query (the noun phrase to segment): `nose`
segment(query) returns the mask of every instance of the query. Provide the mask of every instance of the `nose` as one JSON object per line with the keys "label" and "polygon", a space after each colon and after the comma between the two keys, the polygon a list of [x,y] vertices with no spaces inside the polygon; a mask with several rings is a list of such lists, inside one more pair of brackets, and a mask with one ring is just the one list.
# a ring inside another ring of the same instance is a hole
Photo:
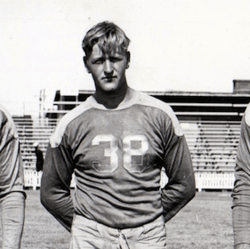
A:
{"label": "nose", "polygon": [[109,61],[111,60],[106,60],[104,63],[104,71],[105,75],[112,75],[113,73],[113,66],[111,62]]}

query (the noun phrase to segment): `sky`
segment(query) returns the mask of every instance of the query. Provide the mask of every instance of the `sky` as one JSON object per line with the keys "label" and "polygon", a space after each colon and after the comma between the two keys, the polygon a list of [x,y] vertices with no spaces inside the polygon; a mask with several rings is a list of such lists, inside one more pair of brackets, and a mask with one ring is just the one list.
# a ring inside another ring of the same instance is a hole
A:
{"label": "sky", "polygon": [[57,89],[74,95],[80,90],[94,90],[92,78],[85,70],[82,59],[84,54],[81,48],[81,42],[86,32],[96,23],[106,20],[114,22],[123,29],[131,41],[129,49],[131,53],[131,59],[130,68],[126,71],[128,83],[132,88],[144,91],[184,91],[207,92],[233,92],[233,79],[250,79],[250,0],[100,0],[0,0],[0,73],[1,81],[0,102],[10,109],[18,103],[21,109],[28,108],[33,102],[37,107],[40,93],[44,88],[46,102],[52,102]]}

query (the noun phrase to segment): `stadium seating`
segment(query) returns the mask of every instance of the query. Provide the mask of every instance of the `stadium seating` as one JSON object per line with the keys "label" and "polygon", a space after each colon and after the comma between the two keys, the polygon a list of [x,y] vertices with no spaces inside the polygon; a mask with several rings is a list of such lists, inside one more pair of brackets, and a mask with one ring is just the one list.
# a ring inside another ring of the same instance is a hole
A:
{"label": "stadium seating", "polygon": [[182,123],[183,129],[190,149],[195,173],[197,190],[201,191],[203,189],[211,189],[228,190],[232,189],[234,182],[234,171],[235,161],[240,132],[240,122],[212,121],[205,121],[201,122],[194,122]]}
{"label": "stadium seating", "polygon": [[[240,130],[240,122],[220,122],[204,121],[202,122],[190,122],[185,127],[184,125],[184,130],[191,153],[195,172],[207,171],[212,172],[233,172],[235,164],[235,160],[239,138]],[[188,130],[188,125],[193,128]]]}
{"label": "stadium seating", "polygon": [[13,117],[14,121],[16,125],[20,140],[22,156],[25,170],[26,169],[30,169],[35,170],[36,157],[34,151],[35,149],[33,145],[36,141],[37,142],[39,143],[39,147],[43,152],[45,156],[45,154],[46,150],[49,139],[57,123],[57,120],[51,120],[44,118],[45,119],[37,118],[33,119],[29,118],[19,118]]}

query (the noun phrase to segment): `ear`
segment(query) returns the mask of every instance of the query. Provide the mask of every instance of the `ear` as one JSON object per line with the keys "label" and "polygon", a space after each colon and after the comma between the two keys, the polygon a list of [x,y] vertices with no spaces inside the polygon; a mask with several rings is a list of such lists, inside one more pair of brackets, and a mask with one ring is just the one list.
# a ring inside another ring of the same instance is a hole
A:
{"label": "ear", "polygon": [[86,69],[88,73],[91,73],[89,69],[86,56],[84,56],[83,59],[84,64]]}
{"label": "ear", "polygon": [[131,56],[130,58],[130,52],[127,51],[126,53],[127,59],[127,64],[126,69],[130,68],[129,67],[130,61]]}

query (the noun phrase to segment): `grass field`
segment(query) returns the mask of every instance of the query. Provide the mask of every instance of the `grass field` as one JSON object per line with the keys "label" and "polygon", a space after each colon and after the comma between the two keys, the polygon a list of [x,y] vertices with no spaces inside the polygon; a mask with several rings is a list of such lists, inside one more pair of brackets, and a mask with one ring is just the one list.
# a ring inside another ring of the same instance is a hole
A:
{"label": "grass field", "polygon": [[[233,249],[233,238],[231,214],[231,201],[230,192],[202,192],[197,194],[195,198],[178,214],[167,224],[168,244],[167,249]],[[22,243],[22,249],[68,249],[70,234],[40,205],[39,194],[39,190],[27,190],[26,215],[25,225]],[[1,233],[0,235],[0,243],[1,241]]]}

